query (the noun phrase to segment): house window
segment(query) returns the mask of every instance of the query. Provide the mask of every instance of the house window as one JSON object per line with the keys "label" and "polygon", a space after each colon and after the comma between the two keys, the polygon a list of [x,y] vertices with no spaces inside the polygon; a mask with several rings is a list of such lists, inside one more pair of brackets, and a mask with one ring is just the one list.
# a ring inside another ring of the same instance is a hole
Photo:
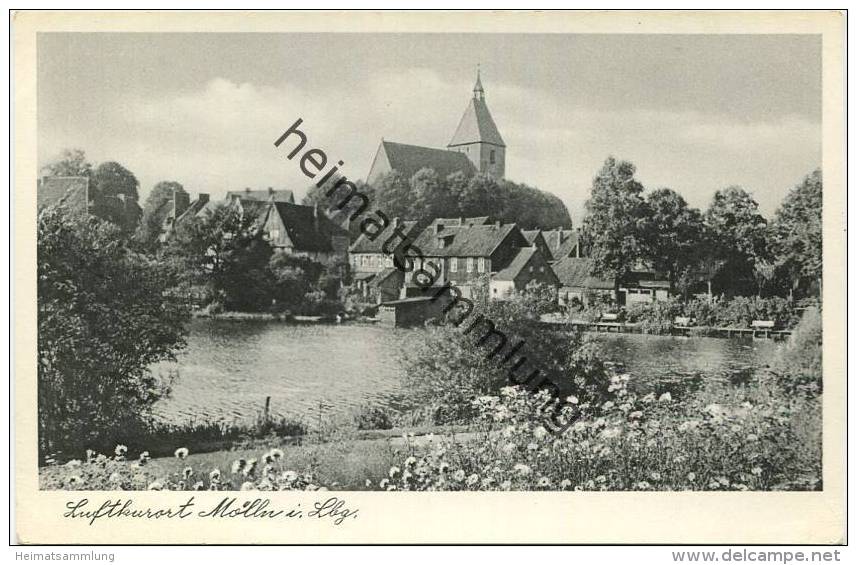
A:
{"label": "house window", "polygon": [[457,271],[458,262],[456,257],[452,257],[449,261],[450,261],[450,272],[454,273],[458,272]]}
{"label": "house window", "polygon": [[652,292],[651,289],[640,289],[640,294],[647,295],[651,295]]}
{"label": "house window", "polygon": [[362,257],[362,266],[367,267],[369,264],[369,257],[365,255],[363,256]]}
{"label": "house window", "polygon": [[472,257],[468,257],[467,260],[467,271],[468,273],[472,273],[474,268],[474,258]]}
{"label": "house window", "polygon": [[534,267],[533,266],[529,266],[529,271],[531,274],[534,270]]}
{"label": "house window", "polygon": [[280,233],[278,229],[275,229],[271,230],[269,235],[272,240],[276,240],[280,238]]}
{"label": "house window", "polygon": [[491,164],[495,164],[495,150],[490,150],[490,158],[489,156],[490,162]]}
{"label": "house window", "polygon": [[389,268],[392,267],[393,267],[393,257],[391,256],[387,256],[385,260],[385,266]]}
{"label": "house window", "polygon": [[477,268],[479,273],[484,273],[485,271],[485,258],[483,257],[479,257],[478,260]]}

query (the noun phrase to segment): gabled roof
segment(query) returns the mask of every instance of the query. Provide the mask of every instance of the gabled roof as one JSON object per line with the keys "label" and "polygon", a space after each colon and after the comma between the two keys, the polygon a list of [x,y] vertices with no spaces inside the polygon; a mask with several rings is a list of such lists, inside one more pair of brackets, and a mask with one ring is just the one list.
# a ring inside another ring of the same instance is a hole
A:
{"label": "gabled roof", "polygon": [[510,234],[519,230],[515,224],[498,225],[494,224],[482,225],[448,226],[443,223],[443,229],[438,232],[437,227],[437,219],[432,224],[422,231],[414,243],[426,256],[489,257]]}
{"label": "gabled roof", "polygon": [[382,141],[379,150],[384,152],[391,168],[401,173],[404,177],[409,179],[421,169],[426,168],[431,168],[443,179],[453,173],[461,171],[468,175],[475,174],[476,170],[471,161],[462,153],[458,152],[386,141]]}
{"label": "gabled roof", "polygon": [[397,284],[401,284],[404,280],[404,272],[403,272],[396,268],[386,268],[377,274],[377,275],[369,284],[374,287],[379,286],[387,280],[391,278],[395,278]]}
{"label": "gabled roof", "polygon": [[464,113],[454,135],[449,143],[448,147],[481,142],[506,147],[502,138],[483,98],[474,96]]}
{"label": "gabled roof", "polygon": [[[397,219],[393,219],[387,227],[379,234],[373,240],[366,236],[366,234],[361,234],[358,238],[352,245],[349,250],[352,253],[383,253],[383,245],[393,234],[396,229],[395,223]],[[401,222],[403,228],[400,233],[410,234],[417,226],[417,221],[408,220]]]}
{"label": "gabled roof", "polygon": [[563,286],[570,287],[598,289],[614,289],[614,281],[590,275],[593,262],[591,258],[564,257],[553,264],[552,268]]}
{"label": "gabled roof", "polygon": [[554,259],[559,260],[569,256],[574,253],[579,241],[578,233],[574,230],[564,230],[559,228],[554,230],[543,231],[542,235]]}
{"label": "gabled roof", "polygon": [[181,222],[196,216],[200,215],[210,202],[208,194],[200,194],[176,220],[176,223]]}
{"label": "gabled roof", "polygon": [[37,209],[41,210],[47,206],[60,205],[70,210],[84,212],[88,211],[88,198],[89,178],[82,176],[46,176],[38,180],[37,187]]}
{"label": "gabled roof", "polygon": [[290,203],[293,204],[295,203],[293,192],[287,189],[277,189],[270,188],[262,190],[253,190],[247,189],[240,191],[231,191],[227,192],[227,199],[231,199],[234,197],[239,197],[243,200],[253,200],[265,202],[269,201]]}
{"label": "gabled roof", "polygon": [[337,225],[316,207],[291,204],[283,202],[268,203],[271,208],[271,212],[278,214],[295,249],[302,251],[333,251],[331,237],[349,237],[348,231]]}
{"label": "gabled roof", "polygon": [[519,251],[507,267],[498,272],[492,277],[494,280],[509,281],[514,281],[537,251],[537,249],[531,247],[519,248]]}

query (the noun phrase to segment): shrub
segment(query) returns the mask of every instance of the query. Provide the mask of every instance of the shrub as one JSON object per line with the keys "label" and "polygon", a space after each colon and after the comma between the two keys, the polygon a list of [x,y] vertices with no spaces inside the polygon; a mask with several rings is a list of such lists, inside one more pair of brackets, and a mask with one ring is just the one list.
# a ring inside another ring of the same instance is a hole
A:
{"label": "shrub", "polygon": [[[669,395],[637,397],[627,392],[627,376],[616,376],[612,384],[620,399],[601,404],[579,403],[580,419],[559,438],[538,424],[537,414],[545,401],[514,387],[503,388],[499,396],[478,399],[474,404],[484,428],[472,440],[441,440],[424,449],[412,445],[407,459],[390,469],[390,479],[379,486],[391,490],[805,490],[821,488],[820,461],[820,426],[805,426],[804,418],[820,423],[820,409],[817,402],[797,401],[748,389],[725,389],[694,397],[680,404],[672,400]],[[817,430],[817,434],[806,438],[805,429]]]}
{"label": "shrub", "polygon": [[789,395],[798,392],[812,396],[820,394],[823,388],[822,365],[822,317],[818,309],[813,306],[805,310],[800,322],[795,329],[786,347],[780,351],[770,367],[776,375],[779,383]]}
{"label": "shrub", "polygon": [[170,295],[169,289],[175,284],[175,272],[129,249],[118,227],[98,219],[71,217],[60,208],[42,212],[38,222],[38,400],[39,453],[42,460],[49,455],[80,453],[86,448],[115,445],[117,434],[146,425],[152,404],[168,392],[168,383],[149,372],[148,367],[155,362],[174,359],[175,352],[184,346],[185,323],[190,317],[185,304]]}
{"label": "shrub", "polygon": [[392,419],[386,410],[380,407],[374,406],[362,406],[357,411],[355,415],[355,421],[358,430],[385,430],[393,428],[393,424]]}

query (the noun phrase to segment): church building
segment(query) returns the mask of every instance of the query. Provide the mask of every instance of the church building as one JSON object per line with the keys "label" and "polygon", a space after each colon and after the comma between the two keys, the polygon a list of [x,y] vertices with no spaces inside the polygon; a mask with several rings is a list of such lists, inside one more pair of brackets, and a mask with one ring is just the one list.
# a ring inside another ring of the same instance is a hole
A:
{"label": "church building", "polygon": [[506,146],[492,117],[485,101],[485,93],[478,71],[477,78],[473,91],[473,96],[461,119],[459,124],[446,149],[440,149],[390,142],[382,140],[379,146],[367,177],[367,183],[373,184],[392,170],[396,170],[408,179],[422,168],[433,168],[442,179],[453,173],[460,171],[469,177],[477,173],[485,173],[497,178],[503,178],[505,173],[505,154]]}

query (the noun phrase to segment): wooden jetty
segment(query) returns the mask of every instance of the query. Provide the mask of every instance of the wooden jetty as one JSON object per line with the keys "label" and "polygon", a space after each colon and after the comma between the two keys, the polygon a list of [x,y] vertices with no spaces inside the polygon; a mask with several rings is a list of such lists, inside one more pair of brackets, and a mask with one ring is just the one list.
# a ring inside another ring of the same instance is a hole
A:
{"label": "wooden jetty", "polygon": [[[721,327],[672,325],[668,335],[683,336],[700,336],[729,338],[734,337],[746,337],[764,339],[784,339],[791,335],[791,330],[777,330],[770,327]],[[580,320],[574,320],[566,322],[543,322],[555,326],[560,325],[568,328],[599,333],[644,333],[640,323],[631,323],[608,321],[595,322]]]}

